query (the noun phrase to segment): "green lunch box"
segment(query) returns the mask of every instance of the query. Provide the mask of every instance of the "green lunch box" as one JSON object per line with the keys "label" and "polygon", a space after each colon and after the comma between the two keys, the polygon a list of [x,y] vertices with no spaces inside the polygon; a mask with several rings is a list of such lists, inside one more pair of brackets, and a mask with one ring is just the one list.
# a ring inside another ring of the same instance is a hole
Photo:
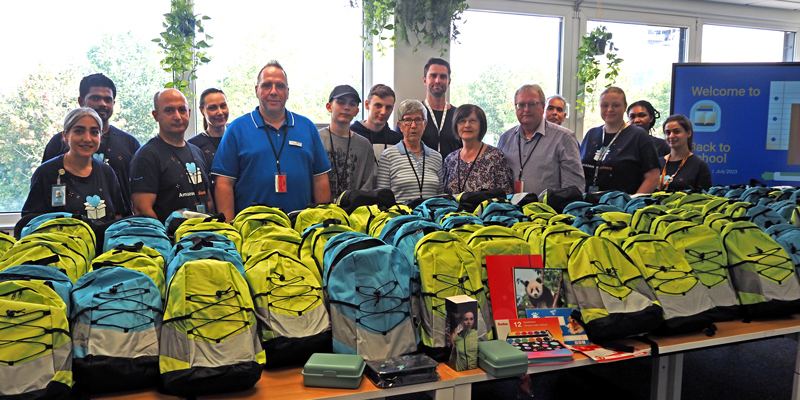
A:
{"label": "green lunch box", "polygon": [[506,342],[498,340],[478,342],[478,366],[488,373],[498,378],[502,378],[526,375],[528,368],[528,356],[523,352]]}
{"label": "green lunch box", "polygon": [[358,355],[315,353],[309,359],[305,365],[302,372],[305,386],[333,388],[339,388],[354,389],[359,387],[366,364],[362,356]]}

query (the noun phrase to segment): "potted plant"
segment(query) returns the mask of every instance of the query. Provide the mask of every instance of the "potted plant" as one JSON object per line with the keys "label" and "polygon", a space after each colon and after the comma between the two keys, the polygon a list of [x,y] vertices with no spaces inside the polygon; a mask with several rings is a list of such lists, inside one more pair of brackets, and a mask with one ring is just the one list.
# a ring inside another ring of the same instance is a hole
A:
{"label": "potted plant", "polygon": [[163,50],[159,52],[165,55],[160,64],[164,71],[172,73],[172,81],[165,84],[164,88],[174,88],[181,91],[189,98],[194,95],[189,89],[189,82],[196,78],[197,67],[206,64],[210,61],[205,50],[211,47],[206,41],[213,38],[206,34],[201,21],[210,19],[210,17],[194,13],[192,0],[171,0],[171,8],[169,13],[164,14],[165,20],[162,24],[166,31],[160,33],[160,37],[152,40]]}
{"label": "potted plant", "polygon": [[[604,79],[605,77],[606,88],[614,84],[619,74],[620,64],[623,60],[617,56],[618,49],[611,40],[613,34],[607,31],[606,26],[598,26],[593,30],[586,33],[581,39],[582,43],[578,50],[578,73],[576,77],[581,87],[577,93],[576,110],[581,111],[586,109],[586,96],[590,95],[596,91],[600,75],[605,69]],[[605,54],[605,64],[599,61]]]}
{"label": "potted plant", "polygon": [[[451,40],[456,41],[459,34],[457,27],[463,13],[468,7],[466,0],[361,0],[364,15],[363,22],[365,28],[365,35],[361,37],[364,42],[365,57],[371,58],[372,37],[376,38],[376,50],[384,56],[386,49],[393,47],[397,38],[410,45],[412,37],[416,39],[414,46],[414,52],[422,44],[432,47],[440,44],[440,54],[444,55],[447,50],[446,46]],[[358,0],[350,0],[350,5],[358,8]],[[388,46],[384,45],[384,41],[391,42]],[[394,16],[394,24],[390,23]]]}

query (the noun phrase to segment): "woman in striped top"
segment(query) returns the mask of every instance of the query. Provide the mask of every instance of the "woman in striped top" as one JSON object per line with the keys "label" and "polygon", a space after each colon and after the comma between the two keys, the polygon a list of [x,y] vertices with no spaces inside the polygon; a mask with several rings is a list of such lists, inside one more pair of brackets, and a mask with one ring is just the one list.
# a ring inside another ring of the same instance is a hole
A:
{"label": "woman in striped top", "polygon": [[398,125],[403,135],[403,140],[397,144],[384,150],[378,163],[377,180],[376,189],[382,189],[386,188],[392,190],[397,201],[405,201],[417,198],[428,198],[443,192],[442,183],[443,179],[442,158],[438,152],[425,145],[421,140],[427,121],[427,111],[423,104],[416,100],[404,100],[397,109],[399,121]]}

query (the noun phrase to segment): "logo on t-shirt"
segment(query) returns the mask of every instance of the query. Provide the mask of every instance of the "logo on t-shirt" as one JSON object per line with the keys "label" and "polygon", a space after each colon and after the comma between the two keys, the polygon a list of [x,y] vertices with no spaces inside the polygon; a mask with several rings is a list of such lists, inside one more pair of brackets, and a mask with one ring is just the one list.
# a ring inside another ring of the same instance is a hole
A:
{"label": "logo on t-shirt", "polygon": [[189,174],[189,179],[192,184],[196,185],[202,182],[202,175],[200,171],[196,167],[195,163],[191,162],[192,163],[185,163],[186,168]]}
{"label": "logo on t-shirt", "polygon": [[101,198],[98,195],[86,196],[86,202],[84,203],[87,216],[90,219],[103,219],[106,215],[106,206]]}

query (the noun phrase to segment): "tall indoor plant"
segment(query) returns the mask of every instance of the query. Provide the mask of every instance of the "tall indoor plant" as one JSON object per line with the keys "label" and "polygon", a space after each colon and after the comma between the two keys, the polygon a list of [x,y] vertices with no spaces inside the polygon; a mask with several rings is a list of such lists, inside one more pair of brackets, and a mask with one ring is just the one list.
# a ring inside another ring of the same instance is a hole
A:
{"label": "tall indoor plant", "polygon": [[166,31],[160,33],[160,37],[152,40],[158,44],[164,57],[160,63],[165,72],[172,73],[172,81],[165,84],[164,88],[174,88],[180,90],[190,99],[193,94],[189,89],[189,82],[196,78],[197,67],[206,64],[210,61],[206,51],[210,46],[206,41],[213,38],[205,32],[202,21],[210,19],[210,17],[194,13],[192,0],[171,0],[171,8],[169,13],[164,14],[165,20],[162,25]]}

